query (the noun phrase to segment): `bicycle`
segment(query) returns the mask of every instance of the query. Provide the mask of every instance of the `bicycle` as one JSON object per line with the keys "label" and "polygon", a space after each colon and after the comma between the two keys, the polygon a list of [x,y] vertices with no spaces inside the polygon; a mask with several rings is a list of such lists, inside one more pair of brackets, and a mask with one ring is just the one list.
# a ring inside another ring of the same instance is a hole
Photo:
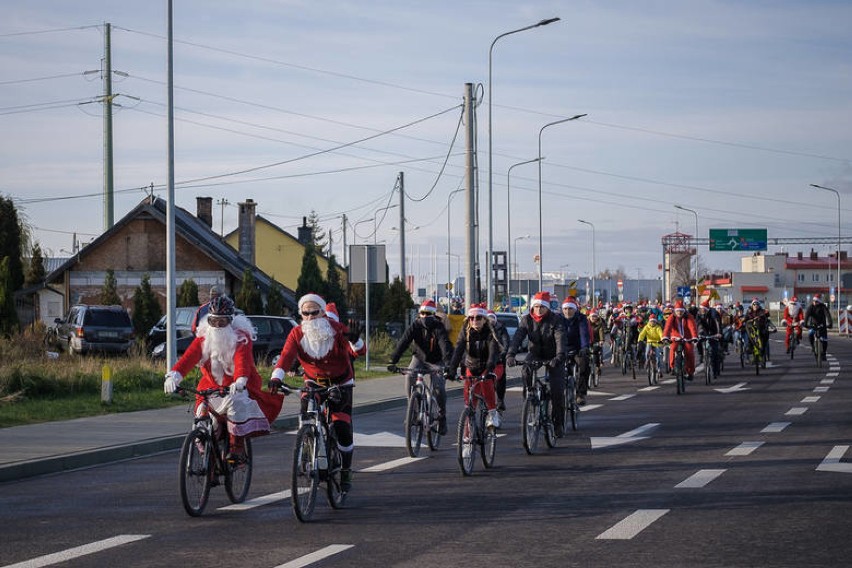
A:
{"label": "bicycle", "polygon": [[338,444],[335,429],[329,426],[330,414],[328,402],[341,396],[340,386],[322,386],[310,378],[302,388],[281,387],[284,393],[299,392],[307,399],[307,408],[301,416],[294,449],[291,476],[291,503],[296,518],[303,523],[310,521],[314,512],[319,484],[325,482],[327,501],[334,510],[344,507],[347,492],[342,489],[342,457]]}
{"label": "bicycle", "polygon": [[735,338],[734,342],[735,346],[735,350],[738,356],[741,365],[741,369],[744,369],[745,365],[746,356],[745,349],[745,343],[743,337],[743,333],[742,329],[735,331]]}
{"label": "bicycle", "polygon": [[657,355],[657,349],[660,347],[650,344],[646,359],[648,360],[647,369],[647,374],[649,386],[657,385],[659,380],[660,373],[659,362]]}
{"label": "bicycle", "polygon": [[810,328],[810,333],[814,335],[813,351],[818,369],[823,366],[824,355],[827,342],[827,326],[823,325],[818,325]]}
{"label": "bicycle", "polygon": [[766,367],[766,359],[764,343],[759,330],[755,324],[747,324],[747,331],[750,345],[752,349],[752,362],[754,365],[756,375],[759,375],[760,369]]}
{"label": "bicycle", "polygon": [[472,475],[477,450],[480,452],[482,461],[485,468],[493,467],[495,458],[497,437],[496,430],[493,426],[486,428],[486,421],[489,412],[480,389],[476,388],[479,383],[488,380],[495,380],[496,376],[492,373],[487,373],[483,375],[462,377],[465,381],[469,381],[467,402],[459,418],[457,433],[457,458],[461,473],[465,476]]}
{"label": "bicycle", "polygon": [[576,375],[577,365],[575,359],[576,353],[568,353],[566,360],[566,381],[564,393],[564,413],[563,424],[567,424],[570,422],[573,431],[578,431],[578,418],[580,409],[576,399],[577,378]]}
{"label": "bicycle", "polygon": [[[430,372],[417,368],[415,382],[409,394],[404,424],[405,429],[406,447],[410,457],[418,457],[424,432],[426,432],[428,447],[433,451],[438,449],[441,437],[440,430],[440,409],[431,384],[432,376]],[[412,371],[407,368],[394,367],[396,371],[405,375]],[[424,380],[427,375],[430,379],[429,384]]]}
{"label": "bicycle", "polygon": [[525,451],[530,455],[534,454],[537,449],[540,436],[543,431],[545,442],[549,448],[553,448],[556,444],[555,426],[552,418],[551,399],[551,393],[548,375],[538,376],[538,370],[545,365],[543,361],[533,361],[524,361],[524,366],[529,373],[531,378],[522,413],[522,441]]}
{"label": "bicycle", "polygon": [[181,499],[185,511],[191,516],[196,517],[202,514],[207,504],[211,487],[218,485],[223,476],[226,493],[232,503],[240,503],[244,501],[249,490],[253,472],[251,443],[249,438],[243,439],[244,453],[238,460],[230,461],[226,459],[230,449],[230,437],[227,432],[226,417],[215,410],[208,401],[212,397],[224,397],[228,392],[227,388],[218,387],[209,389],[199,390],[186,386],[179,386],[176,392],[183,394],[192,393],[202,397],[208,412],[194,418],[192,428],[185,438],[181,448],[179,467],[179,479]]}
{"label": "bicycle", "polygon": [[600,380],[601,373],[602,343],[598,342],[591,346],[590,353],[590,369],[589,384],[590,388],[598,388]]}
{"label": "bicycle", "polygon": [[800,321],[792,324],[792,329],[790,338],[789,349],[789,355],[791,360],[793,360],[795,351],[798,346],[800,342],[800,338],[799,333],[801,325]]}
{"label": "bicycle", "polygon": [[713,351],[713,339],[717,339],[717,336],[700,336],[701,347],[704,355],[704,365],[705,385],[712,385],[715,378],[714,366],[715,366],[717,354]]}
{"label": "bicycle", "polygon": [[694,338],[690,339],[685,339],[678,337],[672,337],[669,341],[676,343],[675,350],[675,362],[672,370],[675,375],[676,381],[676,391],[678,395],[684,394],[685,392],[686,375],[685,364],[685,343],[687,342],[696,343],[698,340]]}

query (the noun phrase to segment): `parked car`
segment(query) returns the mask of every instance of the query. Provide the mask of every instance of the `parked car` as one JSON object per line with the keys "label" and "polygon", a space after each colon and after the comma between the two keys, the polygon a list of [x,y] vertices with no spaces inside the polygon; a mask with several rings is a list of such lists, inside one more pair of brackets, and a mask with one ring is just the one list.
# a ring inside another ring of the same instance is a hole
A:
{"label": "parked car", "polygon": [[[510,340],[512,339],[519,326],[520,318],[518,314],[511,312],[496,312],[497,320],[505,326],[509,334]],[[528,338],[525,338],[521,347],[521,351],[523,352],[527,350]]]}
{"label": "parked car", "polygon": [[[176,307],[175,318],[175,328],[178,338],[192,336],[191,325],[198,306]],[[167,315],[164,315],[149,331],[147,335],[147,345],[150,350],[166,340]]]}
{"label": "parked car", "polygon": [[81,305],[73,305],[64,318],[55,318],[56,339],[61,349],[74,354],[84,354],[94,352],[126,354],[134,344],[134,329],[128,312],[121,306]]}
{"label": "parked car", "polygon": [[[257,364],[272,365],[276,362],[278,356],[290,332],[297,324],[293,318],[280,316],[256,315],[249,315],[248,317],[254,328],[257,337],[253,344],[254,357]],[[192,342],[194,336],[190,335],[177,338],[176,347],[178,357],[182,355]],[[155,347],[152,353],[152,359],[165,359],[166,343],[164,342]]]}

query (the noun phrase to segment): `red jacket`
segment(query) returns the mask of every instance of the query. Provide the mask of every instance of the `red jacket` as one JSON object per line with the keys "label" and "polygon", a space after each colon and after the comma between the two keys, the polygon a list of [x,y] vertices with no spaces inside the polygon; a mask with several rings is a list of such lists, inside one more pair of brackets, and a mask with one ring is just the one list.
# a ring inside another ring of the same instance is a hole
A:
{"label": "red jacket", "polygon": [[342,384],[352,380],[354,376],[354,370],[352,364],[352,358],[366,353],[366,348],[360,339],[356,345],[351,344],[344,334],[346,328],[341,324],[333,320],[328,320],[335,332],[334,344],[327,354],[321,359],[314,359],[305,352],[301,344],[303,333],[301,326],[293,328],[287,338],[275,367],[275,371],[280,370],[285,372],[291,369],[294,362],[297,358],[305,372],[310,378],[327,380],[333,384]]}
{"label": "red jacket", "polygon": [[681,318],[674,315],[667,320],[663,333],[663,338],[679,337],[685,339],[697,339],[698,335],[694,318],[688,313]]}

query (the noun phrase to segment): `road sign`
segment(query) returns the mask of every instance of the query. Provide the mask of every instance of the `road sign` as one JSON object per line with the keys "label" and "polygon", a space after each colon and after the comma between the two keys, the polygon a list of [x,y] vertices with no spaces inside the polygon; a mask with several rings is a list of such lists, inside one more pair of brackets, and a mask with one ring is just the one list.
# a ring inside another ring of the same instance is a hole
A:
{"label": "road sign", "polygon": [[690,287],[686,286],[678,286],[677,288],[677,292],[679,296],[686,298],[691,296],[691,291]]}
{"label": "road sign", "polygon": [[709,251],[763,251],[767,250],[767,229],[711,229],[709,231]]}

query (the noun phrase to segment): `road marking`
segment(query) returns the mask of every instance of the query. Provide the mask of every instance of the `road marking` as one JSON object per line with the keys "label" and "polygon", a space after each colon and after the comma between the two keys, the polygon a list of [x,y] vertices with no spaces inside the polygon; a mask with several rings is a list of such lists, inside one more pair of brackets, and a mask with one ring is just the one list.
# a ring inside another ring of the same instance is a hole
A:
{"label": "road marking", "polygon": [[266,505],[290,498],[291,494],[291,490],[286,490],[250,499],[241,503],[233,504],[221,507],[216,510],[222,511],[240,511],[249,510],[257,507]]}
{"label": "road marking", "polygon": [[813,389],[813,392],[818,393],[824,393],[828,392],[830,387],[826,386],[818,386]]}
{"label": "road marking", "polygon": [[633,394],[623,394],[610,399],[608,400],[615,401],[621,401],[629,399],[637,395]]}
{"label": "road marking", "polygon": [[803,415],[809,409],[806,407],[794,407],[789,410],[784,414],[787,415],[796,416],[799,415]]}
{"label": "road marking", "polygon": [[404,437],[400,435],[385,431],[374,434],[364,434],[354,433],[354,445],[364,447],[406,447],[406,442]]}
{"label": "road marking", "polygon": [[719,388],[713,389],[719,392],[725,394],[746,390],[751,390],[747,387],[744,386],[748,384],[747,382],[741,382],[729,387],[723,388]]}
{"label": "road marking", "polygon": [[837,377],[839,376],[839,372],[828,372],[830,373],[826,373],[826,377]]}
{"label": "road marking", "polygon": [[670,511],[670,509],[641,509],[636,511],[609,529],[598,535],[595,539],[628,540],[633,538],[640,532],[645,529]]}
{"label": "road marking", "polygon": [[424,457],[419,457],[413,458],[408,456],[402,458],[379,464],[359,470],[361,473],[373,473],[385,471],[413,463],[427,458]]}
{"label": "road marking", "polygon": [[648,392],[656,390],[662,387],[658,386],[649,386],[638,389],[637,388],[638,392]]}
{"label": "road marking", "polygon": [[802,403],[815,403],[819,401],[821,397],[819,396],[808,396],[799,401]]}
{"label": "road marking", "polygon": [[47,566],[64,562],[77,558],[106,550],[147,538],[152,535],[121,535],[114,537],[94,542],[55,553],[42,556],[25,561],[5,566],[2,568],[35,568]]}
{"label": "road marking", "polygon": [[592,410],[599,408],[603,406],[602,404],[587,404],[589,405],[584,405],[579,407],[581,412],[584,412]]}
{"label": "road marking", "polygon": [[301,568],[320,561],[354,547],[354,545],[348,544],[333,544],[309,554],[280,565],[275,568]]}
{"label": "road marking", "polygon": [[789,426],[791,422],[772,422],[762,430],[761,429],[761,433],[777,433],[781,432]]}
{"label": "road marking", "polygon": [[759,447],[765,443],[761,441],[748,441],[742,443],[725,454],[727,456],[745,456],[750,454]]}
{"label": "road marking", "polygon": [[841,463],[840,460],[849,448],[849,445],[843,446],[834,446],[832,450],[827,455],[816,469],[818,471],[827,471],[845,473],[852,473],[852,463]]}
{"label": "road marking", "polygon": [[590,444],[592,449],[604,448],[644,440],[648,436],[640,436],[645,432],[659,426],[659,423],[648,423],[638,428],[614,437],[590,437]]}
{"label": "road marking", "polygon": [[587,394],[589,396],[613,396],[616,394],[614,393],[607,392],[605,391],[589,390]]}
{"label": "road marking", "polygon": [[832,378],[830,379],[824,379],[820,381],[820,384],[833,384],[835,381],[836,380]]}
{"label": "road marking", "polygon": [[710,482],[718,477],[726,471],[725,469],[706,469],[704,470],[700,470],[685,480],[675,486],[675,488],[700,488],[705,486]]}

